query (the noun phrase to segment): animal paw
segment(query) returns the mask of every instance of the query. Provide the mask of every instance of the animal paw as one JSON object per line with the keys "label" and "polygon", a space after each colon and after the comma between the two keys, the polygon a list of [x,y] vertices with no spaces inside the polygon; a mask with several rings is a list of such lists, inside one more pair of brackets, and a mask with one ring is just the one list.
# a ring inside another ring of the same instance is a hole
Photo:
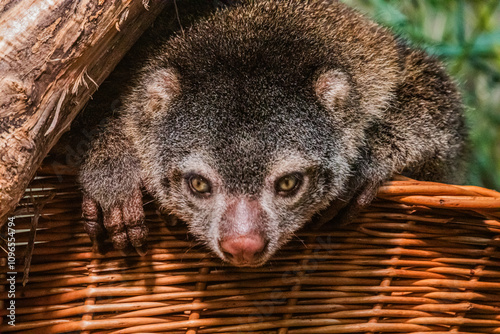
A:
{"label": "animal paw", "polygon": [[353,196],[347,205],[343,208],[339,212],[336,217],[336,221],[342,225],[348,224],[360,214],[362,210],[369,206],[376,196],[379,188],[383,181],[380,180],[371,179],[366,181],[358,187]]}
{"label": "animal paw", "polygon": [[146,241],[148,233],[148,229],[143,218],[145,217],[142,202],[142,194],[140,189],[135,189],[126,199],[121,202],[106,208],[102,208],[98,202],[89,195],[84,193],[82,207],[82,211],[86,230],[94,244],[94,249],[101,253],[105,253],[105,241],[108,236],[111,240],[115,249],[122,250],[131,244],[141,256],[146,253]]}
{"label": "animal paw", "polygon": [[332,202],[329,207],[320,212],[316,217],[312,227],[315,229],[323,228],[327,222],[334,222],[334,226],[341,225],[346,225],[348,224],[359,215],[364,208],[368,207],[376,196],[379,187],[382,183],[382,180],[369,179],[351,188],[349,194],[343,199],[338,199]]}

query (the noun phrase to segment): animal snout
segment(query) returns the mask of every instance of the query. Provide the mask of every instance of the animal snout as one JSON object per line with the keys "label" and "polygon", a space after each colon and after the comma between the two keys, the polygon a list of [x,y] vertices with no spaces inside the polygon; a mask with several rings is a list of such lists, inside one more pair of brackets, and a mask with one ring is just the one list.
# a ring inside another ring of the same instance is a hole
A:
{"label": "animal snout", "polygon": [[229,261],[238,266],[250,266],[257,262],[264,250],[267,243],[265,241],[259,234],[250,234],[247,235],[224,238],[220,243],[220,247]]}

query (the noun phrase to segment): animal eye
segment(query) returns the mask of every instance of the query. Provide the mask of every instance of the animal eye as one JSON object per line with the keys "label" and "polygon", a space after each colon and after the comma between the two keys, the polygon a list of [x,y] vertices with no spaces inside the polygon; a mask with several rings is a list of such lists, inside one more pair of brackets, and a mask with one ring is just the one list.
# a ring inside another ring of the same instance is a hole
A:
{"label": "animal eye", "polygon": [[189,177],[188,181],[190,188],[194,193],[199,194],[208,195],[211,191],[211,187],[210,182],[203,177],[199,175],[193,175]]}
{"label": "animal eye", "polygon": [[301,183],[302,177],[298,174],[290,174],[282,177],[277,180],[275,185],[276,191],[278,194],[283,195],[290,195],[298,189]]}

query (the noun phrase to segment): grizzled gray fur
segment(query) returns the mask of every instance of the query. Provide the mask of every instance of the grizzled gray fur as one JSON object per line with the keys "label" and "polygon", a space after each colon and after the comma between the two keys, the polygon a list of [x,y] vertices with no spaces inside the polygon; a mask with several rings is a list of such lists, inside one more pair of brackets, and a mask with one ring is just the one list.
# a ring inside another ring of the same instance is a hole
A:
{"label": "grizzled gray fur", "polygon": [[371,202],[380,184],[397,173],[424,180],[455,182],[462,178],[465,131],[460,95],[440,63],[421,51],[411,48],[388,31],[341,3],[328,1],[265,0],[246,2],[240,6],[222,10],[196,24],[183,34],[169,40],[151,54],[148,62],[137,75],[133,87],[125,98],[121,113],[94,142],[81,169],[80,178],[84,193],[83,208],[87,231],[98,245],[108,233],[116,248],[124,248],[130,243],[139,250],[145,243],[147,236],[140,190],[145,188],[167,212],[186,222],[191,233],[224,260],[239,266],[260,266],[300,228],[315,216],[323,216],[323,220],[346,221]]}

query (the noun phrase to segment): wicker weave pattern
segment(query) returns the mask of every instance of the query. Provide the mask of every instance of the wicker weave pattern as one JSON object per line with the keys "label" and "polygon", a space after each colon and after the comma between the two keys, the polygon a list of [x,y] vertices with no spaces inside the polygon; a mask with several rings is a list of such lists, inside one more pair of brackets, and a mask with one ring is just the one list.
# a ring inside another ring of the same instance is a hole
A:
{"label": "wicker weave pattern", "polygon": [[[381,188],[378,200],[353,224],[318,233],[303,231],[264,267],[239,269],[226,266],[189,240],[184,227],[169,228],[156,216],[153,204],[146,205],[150,229],[149,253],[143,258],[131,252],[127,257],[113,250],[104,256],[92,253],[90,242],[80,222],[80,196],[72,170],[58,167],[57,172],[67,175],[56,176],[52,168],[43,168],[31,185],[16,214],[16,241],[25,244],[16,248],[19,263],[29,238],[32,221],[38,224],[29,281],[26,287],[16,286],[16,327],[8,326],[5,316],[0,332],[47,333],[79,332],[84,333],[233,333],[238,332],[294,334],[303,333],[500,333],[500,193],[476,187],[462,187],[400,179],[389,182]],[[23,265],[18,265],[18,281],[22,279]],[[7,272],[6,265],[1,265],[2,276]],[[9,301],[5,290],[1,299]]]}

